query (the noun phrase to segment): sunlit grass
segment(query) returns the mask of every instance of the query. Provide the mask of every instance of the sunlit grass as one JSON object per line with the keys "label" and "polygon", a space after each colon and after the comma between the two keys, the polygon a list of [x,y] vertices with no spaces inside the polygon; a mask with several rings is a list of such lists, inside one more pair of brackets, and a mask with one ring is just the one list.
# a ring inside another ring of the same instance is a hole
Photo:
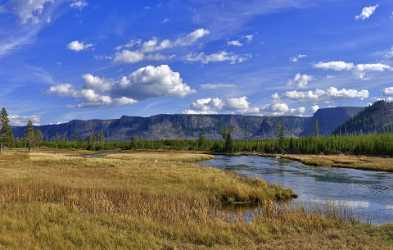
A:
{"label": "sunlit grass", "polygon": [[[261,180],[240,177],[232,173],[200,166],[194,161],[210,159],[210,155],[186,153],[137,153],[125,152],[102,155],[98,158],[85,158],[86,152],[71,151],[41,152],[28,153],[19,151],[0,154],[0,248],[17,249],[207,249],[317,249],[390,249],[388,243],[392,238],[389,226],[378,228],[368,225],[362,225],[340,217],[316,212],[311,213],[300,209],[295,210],[276,205],[275,201],[289,199],[294,193],[280,187],[270,185]],[[260,205],[260,211],[251,223],[245,219],[242,213],[230,212],[224,208],[228,205]]]}

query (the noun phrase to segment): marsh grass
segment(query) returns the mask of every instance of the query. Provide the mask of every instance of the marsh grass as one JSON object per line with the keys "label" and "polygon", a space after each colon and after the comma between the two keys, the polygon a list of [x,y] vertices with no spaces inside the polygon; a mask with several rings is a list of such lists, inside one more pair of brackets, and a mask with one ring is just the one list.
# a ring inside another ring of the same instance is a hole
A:
{"label": "marsh grass", "polygon": [[[299,209],[290,209],[278,206],[275,201],[290,199],[293,195],[292,191],[271,185],[261,180],[240,177],[232,173],[199,166],[195,161],[212,158],[208,155],[179,153],[113,153],[95,158],[82,157],[87,153],[75,151],[35,152],[29,154],[18,151],[0,155],[0,248],[17,249],[213,249],[389,249],[392,237],[389,226],[379,228],[348,221],[336,215]],[[241,213],[230,212],[224,209],[228,205],[260,205],[260,211],[251,222],[247,221]]]}
{"label": "marsh grass", "polygon": [[384,171],[389,172],[393,172],[393,157],[379,157],[369,156],[347,155],[278,155],[285,159],[298,161],[303,163],[307,165],[316,166],[347,168],[366,170]]}

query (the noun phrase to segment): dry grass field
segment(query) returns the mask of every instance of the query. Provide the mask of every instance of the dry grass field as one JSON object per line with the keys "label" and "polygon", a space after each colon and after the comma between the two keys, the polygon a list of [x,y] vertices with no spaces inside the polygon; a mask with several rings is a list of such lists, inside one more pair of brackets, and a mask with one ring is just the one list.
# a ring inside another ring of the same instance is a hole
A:
{"label": "dry grass field", "polygon": [[[378,227],[360,224],[343,219],[333,213],[329,214],[311,213],[300,210],[293,211],[274,204],[278,200],[286,200],[293,196],[292,191],[270,185],[260,180],[242,178],[234,174],[211,168],[200,167],[196,161],[211,159],[210,155],[186,153],[135,153],[129,152],[89,155],[85,152],[77,151],[42,151],[29,153],[20,151],[12,151],[0,155],[0,248],[9,249],[393,249],[393,226]],[[262,208],[251,223],[246,221],[240,212],[230,212],[224,207],[230,204],[260,204]]]}
{"label": "dry grass field", "polygon": [[323,166],[345,168],[349,168],[367,170],[385,171],[389,172],[393,172],[393,158],[389,157],[377,157],[367,156],[345,155],[278,155],[285,159],[299,161],[307,165],[318,166]]}

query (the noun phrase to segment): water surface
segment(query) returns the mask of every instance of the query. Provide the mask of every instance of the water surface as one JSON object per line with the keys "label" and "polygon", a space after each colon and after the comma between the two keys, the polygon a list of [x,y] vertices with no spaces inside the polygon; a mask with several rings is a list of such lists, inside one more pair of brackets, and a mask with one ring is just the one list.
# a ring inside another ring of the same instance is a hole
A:
{"label": "water surface", "polygon": [[246,176],[260,177],[274,184],[278,184],[292,189],[300,197],[294,202],[303,206],[315,207],[319,205],[331,204],[350,209],[355,216],[364,222],[370,222],[376,224],[393,223],[393,173],[338,168],[322,167],[311,167],[298,162],[284,160],[272,158],[266,158],[255,156],[216,156],[215,159],[204,162],[203,164],[227,170],[231,170]]}

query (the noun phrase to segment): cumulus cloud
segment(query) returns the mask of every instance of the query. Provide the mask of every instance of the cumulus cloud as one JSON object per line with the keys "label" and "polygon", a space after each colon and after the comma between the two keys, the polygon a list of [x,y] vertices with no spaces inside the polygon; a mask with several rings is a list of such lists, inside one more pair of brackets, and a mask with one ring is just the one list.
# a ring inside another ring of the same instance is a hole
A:
{"label": "cumulus cloud", "polygon": [[93,45],[89,43],[82,42],[77,40],[70,42],[67,46],[68,49],[73,51],[78,52],[89,49],[89,48],[93,47]]}
{"label": "cumulus cloud", "polygon": [[117,81],[108,80],[92,74],[86,74],[82,76],[84,83],[82,89],[77,89],[68,83],[51,86],[48,92],[53,95],[66,96],[82,100],[82,103],[72,106],[75,107],[106,106],[111,105],[129,105],[145,99],[163,96],[172,96],[183,97],[195,91],[183,81],[179,73],[174,71],[167,65],[159,66],[147,66],[139,69],[126,76]]}
{"label": "cumulus cloud", "polygon": [[184,113],[191,114],[208,114],[227,113],[242,114],[249,113],[256,114],[260,112],[260,109],[256,107],[252,107],[249,102],[247,97],[243,96],[243,97],[228,98],[222,99],[217,97],[213,98],[207,98],[199,99],[193,102],[190,106]]}
{"label": "cumulus cloud", "polygon": [[315,68],[324,70],[343,71],[352,71],[361,79],[365,79],[368,72],[382,72],[392,70],[392,67],[388,65],[380,63],[368,64],[357,64],[357,65],[351,62],[337,61],[332,61],[328,62],[320,62],[314,65]]}
{"label": "cumulus cloud", "polygon": [[299,100],[318,101],[322,99],[358,99],[363,100],[369,98],[369,91],[367,90],[345,89],[346,88],[340,89],[335,88],[337,87],[329,87],[328,89],[324,90],[319,89],[306,91],[288,91],[284,94],[287,98],[295,100]]}
{"label": "cumulus cloud", "polygon": [[277,101],[279,102],[273,102],[272,104],[265,106],[262,110],[265,114],[274,116],[293,115],[300,116],[304,116],[306,112],[306,108],[302,106],[296,108],[292,108],[286,103],[282,101]]}
{"label": "cumulus cloud", "polygon": [[377,64],[360,64],[356,65],[356,69],[355,72],[359,77],[361,79],[365,79],[367,76],[367,72],[381,72],[388,71],[392,70],[392,67],[388,65],[379,63],[375,63]]}
{"label": "cumulus cloud", "polygon": [[329,97],[338,98],[342,98],[359,99],[363,100],[369,98],[369,91],[367,90],[344,89],[346,88],[340,89],[340,90],[334,87],[329,87],[326,92]]}
{"label": "cumulus cloud", "polygon": [[375,12],[379,6],[380,5],[371,5],[373,6],[368,6],[364,7],[359,15],[354,18],[357,20],[366,20],[370,18]]}
{"label": "cumulus cloud", "polygon": [[87,1],[83,0],[72,0],[70,4],[71,9],[72,8],[81,10],[88,6],[88,5]]}
{"label": "cumulus cloud", "polygon": [[313,79],[313,77],[309,75],[305,74],[303,74],[297,73],[294,78],[288,82],[289,87],[290,86],[295,85],[300,88],[304,88],[308,86],[308,85]]}
{"label": "cumulus cloud", "polygon": [[160,40],[157,38],[153,38],[149,40],[145,41],[139,40],[132,40],[126,44],[118,46],[116,49],[117,51],[114,57],[114,62],[119,63],[126,63],[131,64],[140,62],[145,60],[154,61],[168,60],[174,57],[173,55],[166,55],[160,54],[157,52],[175,48],[180,47],[184,47],[191,46],[199,40],[210,34],[210,31],[200,28],[186,35],[187,36],[180,37],[175,40],[163,39],[165,40]]}
{"label": "cumulus cloud", "polygon": [[305,58],[308,56],[304,54],[299,54],[291,58],[290,59],[291,62],[296,63],[300,61],[300,60]]}
{"label": "cumulus cloud", "polygon": [[215,53],[211,54],[206,54],[202,52],[198,54],[189,54],[186,56],[186,60],[190,62],[200,62],[204,64],[207,64],[217,62],[228,62],[231,64],[235,64],[242,63],[249,59],[249,57],[223,51]]}
{"label": "cumulus cloud", "polygon": [[83,78],[85,82],[85,86],[87,89],[91,89],[95,90],[99,92],[107,92],[111,90],[112,86],[110,82],[104,79],[94,75],[90,74],[86,74],[81,77]]}
{"label": "cumulus cloud", "polygon": [[190,94],[194,92],[183,80],[178,72],[174,72],[168,65],[155,66],[147,66],[137,70],[128,76],[122,77],[120,81],[114,85],[114,93],[123,95],[129,97],[140,99],[163,96],[178,96],[182,97]]}
{"label": "cumulus cloud", "polygon": [[290,110],[288,104],[280,102],[276,103],[273,103],[270,107],[271,111],[273,111],[275,113],[283,114],[288,112]]}

